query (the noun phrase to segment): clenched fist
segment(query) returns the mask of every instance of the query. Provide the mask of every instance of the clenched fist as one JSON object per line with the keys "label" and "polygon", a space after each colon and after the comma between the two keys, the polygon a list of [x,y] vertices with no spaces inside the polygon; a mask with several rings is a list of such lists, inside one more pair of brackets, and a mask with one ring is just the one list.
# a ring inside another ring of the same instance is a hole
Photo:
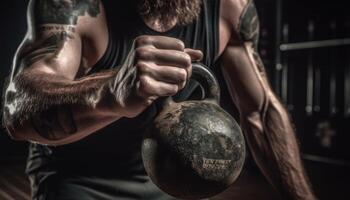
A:
{"label": "clenched fist", "polygon": [[141,36],[135,39],[133,48],[125,62],[118,73],[113,85],[114,92],[117,100],[121,106],[122,112],[125,117],[134,117],[138,115],[158,98],[165,96],[170,96],[174,95],[184,88],[188,79],[191,77],[192,71],[192,62],[201,60],[203,56],[202,52],[198,50],[186,49],[182,41],[174,38],[161,36]]}

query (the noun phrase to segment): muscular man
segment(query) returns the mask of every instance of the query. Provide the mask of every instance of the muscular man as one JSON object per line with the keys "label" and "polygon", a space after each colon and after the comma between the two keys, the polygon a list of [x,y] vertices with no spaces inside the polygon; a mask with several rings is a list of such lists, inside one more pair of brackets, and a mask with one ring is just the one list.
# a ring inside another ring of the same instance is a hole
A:
{"label": "muscular man", "polygon": [[266,177],[282,195],[283,199],[304,200],[315,199],[303,170],[296,139],[287,113],[271,90],[267,80],[263,65],[257,52],[259,25],[257,14],[252,0],[134,0],[126,1],[102,0],[30,0],[28,12],[28,32],[17,52],[5,96],[4,114],[4,123],[11,136],[18,140],[31,141],[27,169],[33,189],[33,199],[172,199],[155,187],[145,174],[140,157],[140,146],[143,131],[157,113],[157,98],[176,94],[178,100],[186,99],[196,93],[196,85],[191,82],[185,86],[191,76],[191,62],[200,61],[211,67],[220,67],[231,96],[239,110],[242,125],[254,159]]}

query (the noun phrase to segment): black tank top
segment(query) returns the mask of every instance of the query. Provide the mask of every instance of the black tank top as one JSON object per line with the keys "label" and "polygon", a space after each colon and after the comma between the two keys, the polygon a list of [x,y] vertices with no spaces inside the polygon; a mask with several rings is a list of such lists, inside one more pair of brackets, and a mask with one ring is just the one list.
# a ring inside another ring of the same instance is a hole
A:
{"label": "black tank top", "polygon": [[[27,171],[30,174],[34,174],[44,177],[49,173],[63,172],[67,173],[71,172],[75,174],[83,173],[100,174],[105,174],[111,177],[111,169],[115,174],[140,173],[144,173],[140,152],[143,133],[147,126],[157,114],[157,107],[155,103],[139,116],[132,119],[123,118],[80,141],[75,143],[59,147],[49,147],[37,144],[31,144],[28,158]],[[217,55],[219,42],[218,38],[219,6],[219,0],[203,0],[202,10],[199,18],[192,23],[186,26],[177,26],[168,31],[163,33],[157,32],[149,28],[135,11],[137,10],[124,3],[122,3],[127,1],[106,0],[104,1],[109,30],[109,40],[107,49],[104,55],[92,69],[89,73],[94,73],[113,68],[116,68],[122,64],[130,50],[134,39],[138,36],[143,35],[162,35],[177,38],[183,41],[188,49],[190,48],[202,50],[204,54],[203,64],[207,66],[213,66]],[[176,96],[177,101],[187,99],[197,91],[196,82],[191,82],[180,94]]]}

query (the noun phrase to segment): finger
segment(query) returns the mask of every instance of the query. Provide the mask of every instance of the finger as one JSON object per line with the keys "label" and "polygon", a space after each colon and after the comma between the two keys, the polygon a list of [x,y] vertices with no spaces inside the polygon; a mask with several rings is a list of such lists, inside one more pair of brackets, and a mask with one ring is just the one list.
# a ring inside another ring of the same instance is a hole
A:
{"label": "finger", "polygon": [[144,104],[147,106],[149,106],[159,97],[155,96],[151,96],[147,97],[145,100],[144,98]]}
{"label": "finger", "polygon": [[155,80],[169,83],[176,84],[187,81],[187,73],[185,69],[176,67],[168,66],[159,66],[152,63],[147,63],[141,62],[137,64],[137,66],[138,72],[141,74],[148,75],[155,79]]}
{"label": "finger", "polygon": [[197,61],[201,61],[203,59],[203,55],[202,51],[198,50],[196,50],[187,48],[183,51],[186,53],[191,57],[191,61],[193,62]]}
{"label": "finger", "polygon": [[148,76],[140,76],[137,86],[138,87],[137,89],[139,96],[146,98],[148,98],[152,96],[159,96],[157,97],[166,96],[171,96],[175,94],[179,91],[179,89],[178,85],[174,84],[165,83],[165,82],[158,81]]}
{"label": "finger", "polygon": [[[155,56],[156,58],[156,64],[158,65],[169,66],[178,67],[183,69],[186,70],[186,79],[188,79],[191,77],[192,73],[192,65],[191,58],[189,55],[189,54],[183,52],[171,50],[162,50]],[[180,84],[181,89],[183,85],[184,84]]]}
{"label": "finger", "polygon": [[183,42],[180,40],[175,38],[163,36],[141,36],[136,39],[136,44],[138,47],[148,45],[152,45],[157,48],[159,49],[176,50],[180,51],[184,51],[185,46]]}
{"label": "finger", "polygon": [[176,67],[168,66],[159,66],[154,64],[150,62],[139,62],[137,65],[138,73],[150,76],[155,79],[155,80],[172,84],[177,84],[181,90],[186,84],[186,82],[188,78],[188,73],[185,69]]}
{"label": "finger", "polygon": [[154,61],[157,65],[170,66],[176,67],[185,68],[189,67],[191,64],[191,59],[189,55],[189,54],[180,51],[172,50],[155,50],[154,57]]}

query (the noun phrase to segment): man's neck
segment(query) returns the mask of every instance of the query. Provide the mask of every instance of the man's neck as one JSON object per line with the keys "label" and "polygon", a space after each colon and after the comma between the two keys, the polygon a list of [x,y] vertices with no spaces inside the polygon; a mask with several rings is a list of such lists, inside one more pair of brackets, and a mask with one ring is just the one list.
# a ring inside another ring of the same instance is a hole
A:
{"label": "man's neck", "polygon": [[175,17],[174,19],[170,21],[164,22],[160,19],[158,18],[155,18],[151,19],[144,19],[145,24],[150,28],[158,32],[164,32],[168,31],[174,27],[176,26],[178,20]]}

